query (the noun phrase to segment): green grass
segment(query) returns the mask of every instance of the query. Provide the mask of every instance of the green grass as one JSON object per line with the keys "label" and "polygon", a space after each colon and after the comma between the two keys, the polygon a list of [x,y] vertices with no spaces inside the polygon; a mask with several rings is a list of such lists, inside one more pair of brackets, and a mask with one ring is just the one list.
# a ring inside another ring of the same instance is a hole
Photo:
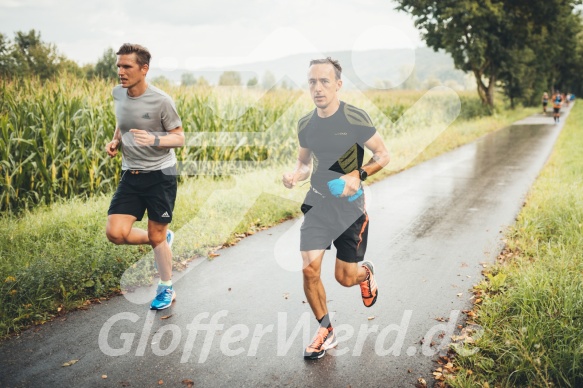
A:
{"label": "green grass", "polygon": [[526,204],[508,235],[507,253],[491,271],[489,278],[475,288],[484,301],[476,309],[476,322],[484,328],[484,335],[474,344],[480,351],[469,357],[457,356],[456,363],[462,368],[454,379],[447,382],[453,387],[482,387],[486,382],[492,387],[583,387],[583,158],[580,153],[583,148],[583,105],[577,103],[572,110],[549,161],[531,190]]}
{"label": "green grass", "polygon": [[[3,232],[0,236],[0,302],[3,307],[0,311],[0,336],[19,331],[29,325],[46,321],[58,313],[76,308],[89,299],[107,296],[119,291],[120,278],[126,269],[151,253],[148,247],[116,246],[108,242],[104,232],[110,195],[96,195],[89,199],[62,199],[51,205],[23,211],[17,215],[4,214],[0,220]],[[208,177],[188,178],[180,185],[172,228],[178,235],[173,249],[177,269],[192,257],[205,255],[221,246],[235,243],[244,235],[275,224],[299,214],[299,204],[309,185],[291,191],[282,187],[281,180],[282,173],[293,168],[295,158],[274,159],[263,169],[246,171],[234,176],[214,179]],[[370,106],[371,115],[394,155],[389,174],[456,147],[532,113],[530,109],[507,111],[500,108],[495,116],[480,117],[479,110],[474,110],[471,121],[459,119],[443,131],[435,130],[430,126],[437,121],[432,110],[424,110],[411,121],[391,123],[407,110],[402,106],[410,106],[424,93],[416,92],[392,93],[376,93],[378,107]],[[301,113],[313,107],[303,96],[288,111],[272,114],[281,118],[273,125],[287,135]],[[130,277],[134,285],[149,282],[153,274],[151,265],[146,265]],[[296,140],[284,136],[280,141],[281,155],[288,153],[287,149],[297,149]],[[346,100],[360,106],[372,100],[365,96],[347,95]],[[178,106],[188,106],[186,91],[178,97]],[[204,125],[194,122],[197,116],[192,114],[185,118],[185,125]],[[438,103],[441,96],[437,95],[428,100],[430,104]],[[425,151],[418,144],[432,144]],[[390,111],[395,106],[400,107],[397,113]],[[269,139],[275,139],[276,134],[268,134]],[[136,226],[145,227],[145,220]],[[286,96],[274,96],[281,100]]]}

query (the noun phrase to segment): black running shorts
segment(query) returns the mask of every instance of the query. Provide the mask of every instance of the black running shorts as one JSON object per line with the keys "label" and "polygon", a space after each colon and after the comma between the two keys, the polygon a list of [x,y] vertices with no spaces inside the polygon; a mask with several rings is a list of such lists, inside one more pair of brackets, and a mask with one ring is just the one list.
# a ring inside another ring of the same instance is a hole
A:
{"label": "black running shorts", "polygon": [[337,249],[337,258],[345,262],[356,263],[364,260],[367,244],[369,219],[364,207],[364,195],[351,203],[345,198],[336,198],[332,196],[323,197],[310,191],[301,207],[304,217],[300,232],[300,251],[330,249],[332,241]]}
{"label": "black running shorts", "polygon": [[108,215],[117,214],[128,214],[136,217],[138,221],[141,221],[147,209],[148,215],[148,219],[160,223],[171,223],[172,217],[177,191],[177,186],[176,167],[174,166],[166,169],[148,172],[124,170],[117,189],[113,197],[108,211]]}
{"label": "black running shorts", "polygon": [[556,114],[560,113],[560,108],[553,107],[553,112]]}

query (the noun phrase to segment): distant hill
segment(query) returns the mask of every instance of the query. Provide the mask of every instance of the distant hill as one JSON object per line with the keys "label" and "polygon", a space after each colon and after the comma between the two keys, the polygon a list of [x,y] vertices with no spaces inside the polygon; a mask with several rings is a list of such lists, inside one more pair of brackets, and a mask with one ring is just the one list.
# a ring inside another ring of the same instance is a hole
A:
{"label": "distant hill", "polygon": [[307,86],[306,77],[308,65],[311,59],[328,56],[339,60],[343,68],[343,79],[347,88],[355,88],[364,89],[377,87],[383,85],[395,88],[421,88],[426,86],[430,83],[437,84],[442,83],[463,88],[468,82],[468,76],[463,72],[455,69],[452,58],[447,54],[423,47],[415,49],[374,50],[357,52],[347,51],[331,52],[322,54],[306,53],[293,55],[273,60],[253,63],[230,66],[226,68],[212,68],[194,71],[179,69],[171,71],[164,71],[153,67],[148,74],[151,79],[162,75],[176,83],[180,82],[183,73],[192,73],[196,78],[203,77],[211,84],[216,85],[221,74],[225,71],[236,71],[240,73],[244,85],[249,79],[256,77],[261,85],[267,71],[272,73],[278,83],[285,82],[288,87],[302,88]]}

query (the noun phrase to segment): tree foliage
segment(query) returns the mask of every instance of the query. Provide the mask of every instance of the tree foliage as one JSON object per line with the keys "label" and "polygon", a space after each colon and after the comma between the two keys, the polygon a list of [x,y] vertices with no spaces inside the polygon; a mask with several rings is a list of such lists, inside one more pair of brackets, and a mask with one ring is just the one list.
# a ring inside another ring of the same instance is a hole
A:
{"label": "tree foliage", "polygon": [[258,84],[258,79],[255,77],[251,77],[247,82],[247,87],[249,88],[253,88],[257,86]]}
{"label": "tree foliage", "polygon": [[51,79],[63,73],[73,76],[84,78],[90,78],[97,77],[105,79],[117,79],[116,67],[117,57],[113,48],[106,49],[95,65],[90,64],[82,66],[58,52],[56,45],[44,42],[41,37],[41,33],[33,29],[27,32],[19,31],[15,32],[13,40],[9,39],[6,35],[0,33],[0,77],[9,78],[37,77],[42,80]]}
{"label": "tree foliage", "polygon": [[70,64],[65,57],[59,55],[55,45],[46,43],[41,40],[41,34],[33,29],[26,33],[21,31],[16,32],[12,43],[5,35],[0,35],[0,73],[5,77],[19,77],[31,75],[35,75],[42,79],[46,79],[55,75],[60,71],[62,67]]}
{"label": "tree foliage", "polygon": [[181,78],[181,85],[186,86],[191,86],[196,85],[197,82],[196,78],[193,73],[187,72],[186,73],[182,73]]}
{"label": "tree foliage", "polygon": [[267,70],[264,74],[262,78],[261,85],[262,83],[262,88],[267,90],[270,89],[275,86],[276,82],[276,80],[275,75],[271,72]]}
{"label": "tree foliage", "polygon": [[241,84],[241,76],[239,72],[233,71],[226,71],[221,74],[221,75],[219,79],[219,85],[222,86],[240,86]]}
{"label": "tree foliage", "polygon": [[95,76],[105,79],[117,80],[118,76],[116,68],[117,64],[117,57],[116,53],[114,49],[110,47],[111,48],[106,49],[103,54],[98,60],[94,67],[93,74]]}
{"label": "tree foliage", "polygon": [[563,49],[563,42],[568,41],[575,35],[580,27],[580,22],[573,23],[576,18],[574,7],[580,2],[572,0],[491,0],[485,1],[463,0],[398,0],[397,9],[410,13],[428,46],[435,50],[442,49],[451,54],[456,68],[472,73],[475,77],[480,98],[486,104],[492,106],[494,102],[494,90],[497,85],[503,86],[505,92],[511,99],[528,97],[546,86],[536,78],[543,72],[545,78],[550,71],[550,83],[561,78],[561,71],[566,69],[557,63],[570,63],[576,52],[572,47]]}

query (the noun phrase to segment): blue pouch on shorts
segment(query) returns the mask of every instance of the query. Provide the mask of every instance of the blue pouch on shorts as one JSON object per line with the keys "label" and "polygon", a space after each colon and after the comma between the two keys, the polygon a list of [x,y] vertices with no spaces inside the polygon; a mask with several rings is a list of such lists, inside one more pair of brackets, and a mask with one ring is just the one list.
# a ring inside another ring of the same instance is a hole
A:
{"label": "blue pouch on shorts", "polygon": [[[340,197],[344,189],[345,185],[345,181],[339,178],[329,181],[327,184],[330,191],[332,195],[336,197]],[[349,197],[348,198],[348,202],[352,202],[358,198],[363,194],[363,190],[364,189],[360,188],[359,189],[356,193]]]}

